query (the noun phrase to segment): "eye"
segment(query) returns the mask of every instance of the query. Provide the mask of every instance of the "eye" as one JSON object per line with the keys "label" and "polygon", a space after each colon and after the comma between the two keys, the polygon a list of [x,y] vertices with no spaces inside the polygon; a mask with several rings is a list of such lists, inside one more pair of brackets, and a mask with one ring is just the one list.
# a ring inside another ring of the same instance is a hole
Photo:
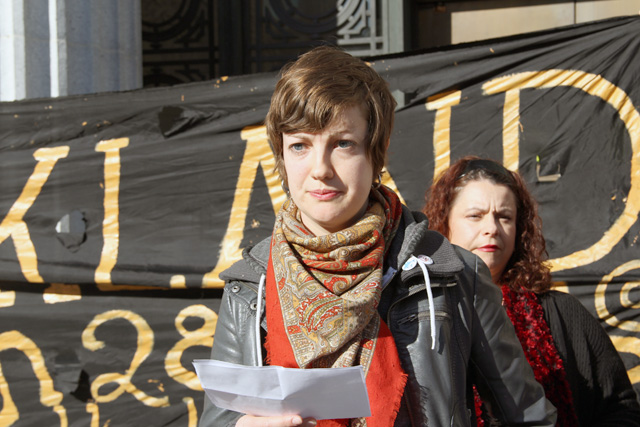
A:
{"label": "eye", "polygon": [[351,147],[356,144],[352,141],[348,140],[341,140],[336,143],[336,145],[340,148],[349,148]]}
{"label": "eye", "polygon": [[289,144],[288,143],[287,150],[293,153],[294,154],[300,154],[304,152],[306,148],[306,144],[303,142],[293,142]]}

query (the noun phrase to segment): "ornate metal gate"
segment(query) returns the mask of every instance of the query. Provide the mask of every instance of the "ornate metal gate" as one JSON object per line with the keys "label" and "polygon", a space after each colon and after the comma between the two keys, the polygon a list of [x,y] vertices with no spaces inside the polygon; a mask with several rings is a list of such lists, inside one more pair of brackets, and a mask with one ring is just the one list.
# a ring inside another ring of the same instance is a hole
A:
{"label": "ornate metal gate", "polygon": [[372,56],[391,52],[393,32],[390,31],[398,4],[394,2],[394,9],[390,9],[389,0],[162,0],[142,0],[144,85],[148,87],[211,79],[217,77],[277,70],[285,63],[312,46],[322,44],[338,45],[357,56]]}

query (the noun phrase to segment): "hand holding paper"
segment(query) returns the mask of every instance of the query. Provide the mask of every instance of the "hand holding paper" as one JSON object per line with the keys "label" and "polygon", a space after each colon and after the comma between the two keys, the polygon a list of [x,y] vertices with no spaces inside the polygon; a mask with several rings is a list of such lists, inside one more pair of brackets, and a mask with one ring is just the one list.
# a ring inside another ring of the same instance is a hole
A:
{"label": "hand holding paper", "polygon": [[317,369],[295,369],[272,366],[254,367],[213,360],[194,360],[194,367],[201,383],[209,399],[218,407],[252,415],[267,416],[294,414],[319,419],[333,419],[367,417],[371,415],[363,371],[361,366],[345,368]]}

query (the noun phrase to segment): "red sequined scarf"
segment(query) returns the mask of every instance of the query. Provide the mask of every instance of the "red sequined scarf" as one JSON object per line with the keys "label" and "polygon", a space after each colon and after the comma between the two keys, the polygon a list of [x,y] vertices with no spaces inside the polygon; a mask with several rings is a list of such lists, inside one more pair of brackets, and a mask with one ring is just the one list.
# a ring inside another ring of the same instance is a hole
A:
{"label": "red sequined scarf", "polygon": [[[556,347],[549,327],[543,316],[543,310],[537,296],[532,292],[516,292],[504,284],[502,288],[503,298],[503,304],[512,323],[525,353],[526,358],[533,369],[536,380],[543,386],[547,398],[558,410],[557,426],[568,427],[578,427],[578,420],[573,405],[572,395],[561,358]],[[474,386],[475,407],[479,427],[490,425],[486,412],[479,396]]]}
{"label": "red sequined scarf", "polygon": [[387,427],[392,426],[398,411],[406,382],[406,375],[402,369],[393,337],[377,311],[382,289],[383,262],[386,251],[400,223],[402,208],[398,195],[383,186],[372,192],[367,211],[357,223],[342,231],[322,236],[314,236],[302,223],[299,211],[292,200],[288,200],[277,215],[272,237],[271,252],[266,281],[266,314],[268,333],[266,338],[267,360],[269,364],[297,368],[316,368],[362,366],[365,372],[372,416],[365,419],[319,421],[318,426],[352,426]]}

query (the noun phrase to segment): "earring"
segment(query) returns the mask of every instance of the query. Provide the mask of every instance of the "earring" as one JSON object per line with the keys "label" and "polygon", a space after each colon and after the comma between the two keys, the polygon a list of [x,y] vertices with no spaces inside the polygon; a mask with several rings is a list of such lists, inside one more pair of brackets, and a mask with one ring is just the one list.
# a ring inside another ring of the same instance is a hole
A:
{"label": "earring", "polygon": [[382,184],[382,172],[378,172],[377,183],[374,179],[374,182],[372,184],[372,188],[374,189],[378,189]]}
{"label": "earring", "polygon": [[284,192],[286,193],[287,197],[290,197],[290,191],[288,187],[285,183],[284,179],[281,178],[281,186]]}

